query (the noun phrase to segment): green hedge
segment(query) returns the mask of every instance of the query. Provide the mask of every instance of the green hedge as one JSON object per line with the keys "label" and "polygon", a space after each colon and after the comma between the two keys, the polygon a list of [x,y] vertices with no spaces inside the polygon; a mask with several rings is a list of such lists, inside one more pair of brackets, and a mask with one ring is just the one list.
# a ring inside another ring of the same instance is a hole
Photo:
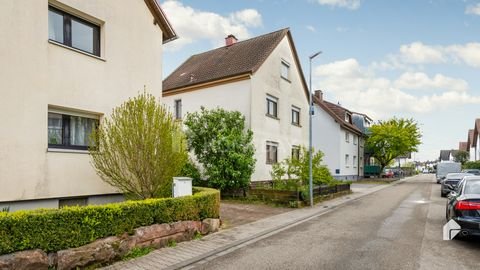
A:
{"label": "green hedge", "polygon": [[67,207],[60,209],[42,209],[30,211],[19,211],[11,213],[0,212],[0,254],[12,253],[12,252],[37,248],[49,252],[85,245],[97,239],[125,233],[132,233],[135,228],[155,224],[167,223],[184,220],[201,220],[207,218],[219,218],[220,196],[219,191],[212,189],[195,187],[193,196],[174,198],[152,199],[137,201],[130,201],[105,205],[101,205],[78,207]]}

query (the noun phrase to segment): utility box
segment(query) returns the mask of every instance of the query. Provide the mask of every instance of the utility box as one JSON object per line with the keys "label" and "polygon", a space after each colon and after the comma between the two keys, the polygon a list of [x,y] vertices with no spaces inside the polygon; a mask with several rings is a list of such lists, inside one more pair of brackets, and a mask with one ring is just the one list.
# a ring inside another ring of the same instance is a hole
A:
{"label": "utility box", "polygon": [[192,178],[186,177],[174,177],[173,180],[173,197],[177,197],[188,196],[192,195]]}

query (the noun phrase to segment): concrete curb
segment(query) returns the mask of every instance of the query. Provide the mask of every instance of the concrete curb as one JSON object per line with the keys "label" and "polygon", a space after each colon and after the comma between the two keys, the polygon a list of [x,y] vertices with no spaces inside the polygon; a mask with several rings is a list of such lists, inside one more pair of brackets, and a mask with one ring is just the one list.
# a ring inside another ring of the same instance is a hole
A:
{"label": "concrete curb", "polygon": [[171,270],[183,268],[207,259],[216,255],[223,253],[222,255],[229,253],[242,246],[253,243],[287,229],[328,213],[341,206],[343,206],[351,202],[385,189],[402,183],[416,176],[410,176],[391,183],[372,188],[364,193],[356,195],[346,195],[346,200],[334,203],[330,206],[322,205],[329,202],[327,201],[323,202],[309,209],[315,209],[316,211],[291,221],[260,232],[243,239],[237,240],[231,243],[195,257],[170,266],[165,269]]}

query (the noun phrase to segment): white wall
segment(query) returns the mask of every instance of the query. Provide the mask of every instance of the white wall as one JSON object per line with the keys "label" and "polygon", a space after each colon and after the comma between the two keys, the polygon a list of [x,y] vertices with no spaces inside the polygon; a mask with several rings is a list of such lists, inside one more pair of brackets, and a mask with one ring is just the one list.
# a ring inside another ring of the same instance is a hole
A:
{"label": "white wall", "polygon": [[[358,136],[347,130],[343,128],[342,129],[340,141],[340,154],[341,152],[340,161],[340,165],[341,169],[340,171],[340,175],[345,177],[348,179],[358,176]],[[349,140],[348,143],[345,139],[345,134],[347,131],[349,134]],[[347,154],[349,155],[349,160],[347,164],[345,161],[345,155]],[[353,160],[355,155],[356,159],[354,164]]]}
{"label": "white wall", "polygon": [[[251,126],[254,133],[254,141],[256,148],[257,165],[252,180],[270,180],[271,165],[266,164],[266,141],[278,142],[278,161],[282,161],[286,158],[291,158],[292,145],[301,145],[308,146],[308,100],[301,82],[301,76],[295,64],[294,57],[287,37],[285,37],[274,50],[261,67],[252,77],[251,114]],[[266,98],[267,94],[274,96],[278,98],[278,119],[274,119],[270,117],[266,116]],[[300,116],[300,127],[291,124],[291,113],[292,105],[301,109]],[[280,77],[281,63],[282,59],[287,61],[290,65],[290,73],[289,81]]]}
{"label": "white wall", "polygon": [[117,192],[102,181],[95,173],[90,163],[90,157],[84,153],[58,153],[48,152],[47,133],[48,107],[52,105],[104,115],[108,115],[113,108],[130,97],[137,95],[146,86],[149,91],[158,93],[162,86],[162,33],[158,25],[153,25],[153,16],[143,1],[127,1],[120,5],[113,1],[102,1],[62,0],[61,2],[82,16],[86,14],[101,24],[101,59],[59,46],[48,41],[48,0],[27,1],[3,0],[0,9],[1,24],[0,31],[4,37],[0,43],[0,51],[4,52],[0,66],[0,122],[2,126],[0,134],[0,201],[8,201],[114,193]]}
{"label": "white wall", "polygon": [[471,147],[469,153],[469,161],[476,161],[476,157],[475,153],[476,151],[475,147]]}
{"label": "white wall", "polygon": [[[330,115],[317,105],[314,106],[315,111],[312,120],[313,127],[312,132],[312,140],[314,149],[321,150],[324,154],[323,162],[328,168],[333,176],[338,177],[343,170],[340,161],[341,156],[340,147],[340,141],[342,137],[340,126]],[[340,173],[335,173],[338,169]]]}

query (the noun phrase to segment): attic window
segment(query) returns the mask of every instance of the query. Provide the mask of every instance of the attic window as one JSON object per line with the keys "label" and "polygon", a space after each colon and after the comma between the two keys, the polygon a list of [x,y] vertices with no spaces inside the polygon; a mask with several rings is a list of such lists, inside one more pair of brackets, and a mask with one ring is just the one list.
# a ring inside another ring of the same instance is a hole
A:
{"label": "attic window", "polygon": [[345,121],[349,123],[351,123],[351,114],[347,112],[345,114]]}
{"label": "attic window", "polygon": [[290,64],[286,61],[282,59],[281,64],[281,77],[284,79],[288,81],[290,80],[289,75],[290,68]]}

